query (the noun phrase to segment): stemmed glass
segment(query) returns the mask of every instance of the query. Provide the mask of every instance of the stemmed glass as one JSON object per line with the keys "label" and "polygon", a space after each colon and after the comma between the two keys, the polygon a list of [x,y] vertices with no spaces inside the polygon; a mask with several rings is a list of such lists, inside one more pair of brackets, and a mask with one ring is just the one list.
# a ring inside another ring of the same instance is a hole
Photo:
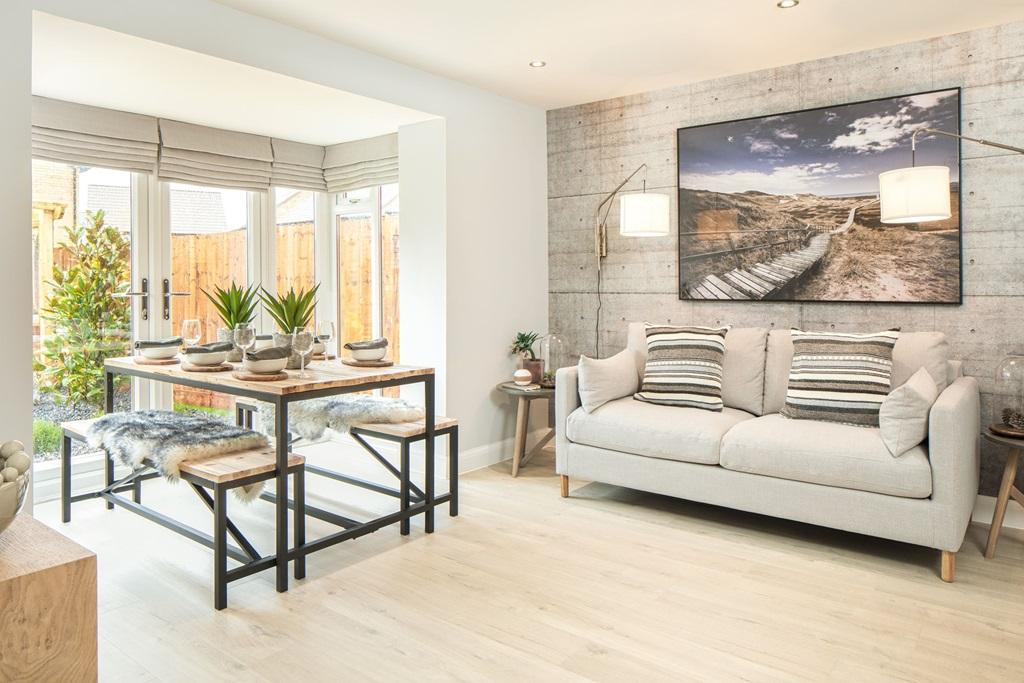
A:
{"label": "stemmed glass", "polygon": [[181,331],[181,335],[186,346],[193,346],[199,342],[202,337],[202,333],[199,319],[187,319],[182,321]]}
{"label": "stemmed glass", "polygon": [[292,338],[292,351],[299,355],[300,359],[300,372],[298,377],[303,379],[307,378],[304,367],[306,355],[312,350],[313,344],[313,335],[302,328],[297,327],[293,329]]}
{"label": "stemmed glass", "polygon": [[324,344],[324,355],[326,359],[329,355],[328,343],[334,336],[334,322],[327,320],[319,321],[317,325],[317,336]]}
{"label": "stemmed glass", "polygon": [[256,335],[254,326],[249,323],[241,323],[235,326],[233,333],[233,338],[234,342],[242,351],[243,361],[248,350],[254,346],[256,342]]}

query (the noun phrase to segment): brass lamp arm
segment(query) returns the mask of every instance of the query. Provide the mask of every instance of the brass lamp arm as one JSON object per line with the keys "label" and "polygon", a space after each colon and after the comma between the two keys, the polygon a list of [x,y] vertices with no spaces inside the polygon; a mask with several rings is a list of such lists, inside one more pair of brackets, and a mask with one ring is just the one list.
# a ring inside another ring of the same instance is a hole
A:
{"label": "brass lamp arm", "polygon": [[[607,255],[607,243],[606,224],[611,208],[611,202],[621,189],[639,172],[647,169],[647,163],[642,163],[639,167],[630,174],[610,193],[600,202],[595,212],[596,231],[595,234],[595,248],[598,261],[598,270],[601,266],[601,258]],[[605,209],[604,216],[601,216],[602,209]]]}
{"label": "brass lamp arm", "polygon": [[953,138],[965,140],[983,145],[1002,149],[1021,154],[1024,154],[1024,149],[1010,145],[962,135],[932,128],[924,128],[913,131],[911,140],[912,144],[912,165],[916,165],[916,147],[918,134],[925,133],[935,134]]}

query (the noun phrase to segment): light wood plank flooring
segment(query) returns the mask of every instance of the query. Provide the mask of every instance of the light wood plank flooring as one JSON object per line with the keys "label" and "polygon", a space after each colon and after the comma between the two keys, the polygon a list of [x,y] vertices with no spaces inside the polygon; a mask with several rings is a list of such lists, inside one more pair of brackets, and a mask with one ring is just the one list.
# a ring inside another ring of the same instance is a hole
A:
{"label": "light wood plank flooring", "polygon": [[[428,538],[417,523],[407,539],[391,528],[310,557],[307,578],[279,596],[270,572],[230,585],[228,610],[218,613],[211,608],[211,555],[205,550],[123,510],[106,511],[100,501],[76,504],[72,524],[60,525],[57,503],[38,505],[37,516],[99,553],[101,681],[234,681],[449,680],[670,681],[701,680],[1020,680],[1024,664],[1024,534],[1006,531],[994,560],[981,557],[986,527],[972,526],[959,558],[957,583],[946,585],[937,578],[939,552],[574,480],[570,499],[560,500],[549,451],[511,480],[506,464],[464,476],[462,517],[439,515],[437,533]],[[209,517],[186,488],[154,482],[148,497],[166,509],[183,509],[205,528]],[[237,507],[237,519],[265,549],[271,546],[270,504]],[[348,494],[338,509],[358,515],[376,504]],[[325,529],[311,521],[310,538]]]}

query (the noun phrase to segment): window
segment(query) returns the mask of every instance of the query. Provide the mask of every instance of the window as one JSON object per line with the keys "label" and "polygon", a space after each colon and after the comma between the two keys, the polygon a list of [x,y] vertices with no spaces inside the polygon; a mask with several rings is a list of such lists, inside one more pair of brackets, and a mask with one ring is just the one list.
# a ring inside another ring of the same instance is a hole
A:
{"label": "window", "polygon": [[[131,303],[128,298],[114,295],[127,293],[131,279],[132,213],[132,174],[125,172],[36,160],[32,164],[33,367],[34,371],[33,428],[35,458],[46,461],[57,456],[61,443],[60,421],[90,417],[103,408],[103,359],[128,354],[132,337]],[[118,383],[115,404],[122,409],[131,404],[130,382],[124,381]]]}
{"label": "window", "polygon": [[336,195],[334,208],[337,239],[339,339],[343,342],[385,335],[389,341],[389,357],[398,362],[400,353],[398,284],[399,280],[399,215],[398,184],[391,184]]}
{"label": "window", "polygon": [[284,293],[293,287],[296,291],[309,289],[316,285],[315,268],[314,235],[316,192],[281,188],[274,188],[275,222],[275,267],[277,292]]}

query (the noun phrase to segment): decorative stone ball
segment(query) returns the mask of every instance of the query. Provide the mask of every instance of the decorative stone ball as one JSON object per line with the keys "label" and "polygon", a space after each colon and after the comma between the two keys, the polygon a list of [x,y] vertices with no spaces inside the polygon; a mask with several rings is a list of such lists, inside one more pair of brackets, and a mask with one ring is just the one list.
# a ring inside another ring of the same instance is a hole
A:
{"label": "decorative stone ball", "polygon": [[0,447],[0,457],[4,458],[8,458],[16,453],[24,451],[24,444],[18,440],[11,440],[3,443]]}
{"label": "decorative stone ball", "polygon": [[21,474],[27,472],[31,465],[31,460],[27,454],[23,451],[20,451],[7,458],[5,465],[7,467],[13,467]]}
{"label": "decorative stone ball", "polygon": [[514,372],[513,377],[514,381],[517,385],[524,386],[529,385],[532,380],[532,376],[529,370],[523,369],[519,369]]}
{"label": "decorative stone ball", "polygon": [[20,475],[17,469],[13,467],[6,467],[2,470],[0,470],[0,476],[2,476],[4,482],[15,482]]}

